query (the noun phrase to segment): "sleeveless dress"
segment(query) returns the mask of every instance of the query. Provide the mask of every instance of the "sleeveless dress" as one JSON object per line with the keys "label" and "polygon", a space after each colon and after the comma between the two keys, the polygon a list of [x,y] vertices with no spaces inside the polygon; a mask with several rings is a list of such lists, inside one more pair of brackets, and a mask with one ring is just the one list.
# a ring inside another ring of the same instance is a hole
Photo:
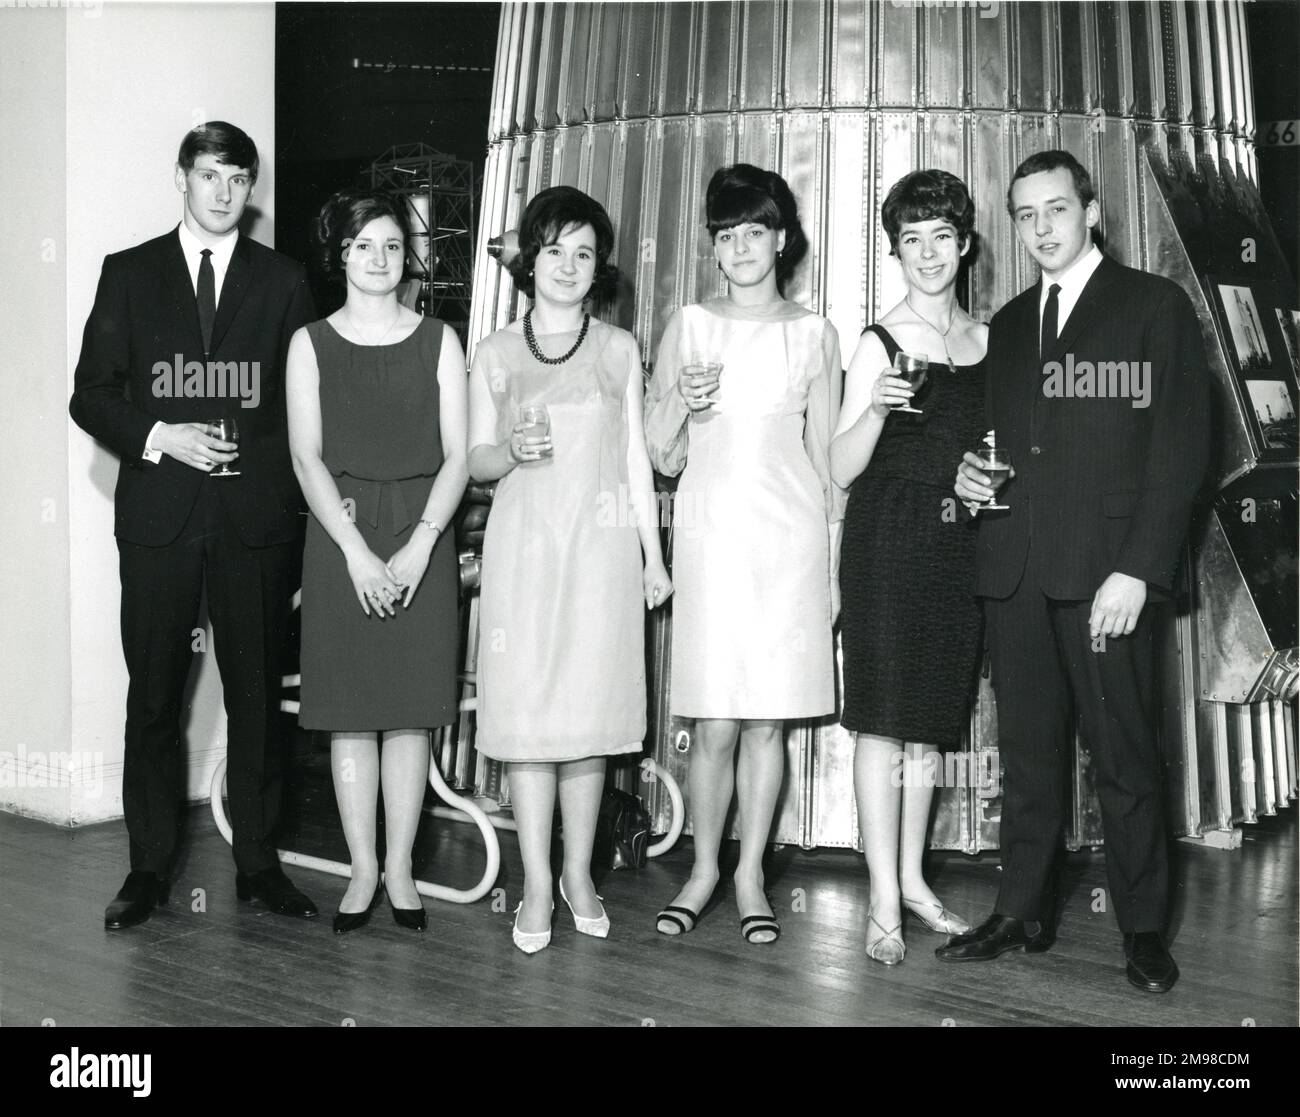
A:
{"label": "sleeveless dress", "polygon": [[[442,532],[409,608],[396,607],[396,617],[366,616],[357,600],[343,554],[314,516],[309,514],[303,564],[300,726],[310,729],[357,732],[441,726],[456,720],[459,639],[457,558],[453,530]],[[347,341],[324,319],[306,326],[319,366],[323,458],[368,547],[385,562],[408,541],[417,524],[444,458],[440,440],[437,366],[445,324],[426,317],[406,339],[390,345],[364,346]]]}
{"label": "sleeveless dress", "polygon": [[[640,751],[646,734],[646,681],[641,549],[628,497],[626,393],[630,377],[642,378],[639,353],[631,334],[593,319],[583,344],[569,360],[552,366],[534,359],[521,333],[503,328],[478,343],[471,374],[487,385],[497,409],[497,441],[506,441],[524,404],[543,404],[549,412],[554,453],[550,459],[521,463],[498,482],[485,531],[479,617],[477,748],[492,760],[558,762]],[[576,331],[546,336],[546,350],[560,353],[576,340]]]}
{"label": "sleeveless dress", "polygon": [[[841,373],[837,334],[830,322],[788,301],[747,308],[719,299],[682,308],[665,329],[646,406],[647,443],[652,462],[662,474],[681,474],[673,505],[672,576],[674,581],[670,710],[677,717],[778,720],[817,717],[835,711],[828,521],[838,517],[839,494],[829,477],[828,451]],[[705,355],[723,363],[716,408],[691,416],[676,386],[683,363]]]}
{"label": "sleeveless dress", "polygon": [[[889,416],[867,468],[851,487],[843,530],[840,567],[844,701],[841,723],[848,730],[937,745],[948,751],[960,748],[979,658],[983,622],[974,591],[976,523],[953,494],[953,479],[963,451],[980,446],[984,432],[984,365],[952,369],[931,364],[928,379],[913,401],[922,415],[896,412]],[[880,339],[891,361],[900,347],[882,326],[869,327]]]}

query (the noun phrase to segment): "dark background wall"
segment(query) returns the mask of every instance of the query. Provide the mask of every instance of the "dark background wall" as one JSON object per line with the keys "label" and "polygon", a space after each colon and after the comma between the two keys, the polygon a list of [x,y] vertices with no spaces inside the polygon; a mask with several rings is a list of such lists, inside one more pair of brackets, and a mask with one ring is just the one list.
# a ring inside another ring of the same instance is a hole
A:
{"label": "dark background wall", "polygon": [[1300,5],[1293,0],[1264,0],[1247,6],[1247,20],[1252,60],[1256,118],[1259,123],[1258,165],[1261,193],[1282,249],[1291,267],[1293,279],[1297,277],[1297,258],[1300,254],[1300,229],[1297,213],[1300,201],[1300,146],[1264,146],[1267,123],[1275,121],[1300,119],[1300,66],[1297,62],[1297,46],[1300,42]]}
{"label": "dark background wall", "polygon": [[[312,225],[322,203],[337,189],[360,184],[368,166],[395,145],[420,142],[474,163],[480,178],[486,150],[492,76],[500,9],[495,3],[325,4],[278,4],[276,10],[276,247],[299,260],[313,260]],[[342,290],[322,281],[318,269],[312,270],[319,311],[326,314],[341,304]]]}

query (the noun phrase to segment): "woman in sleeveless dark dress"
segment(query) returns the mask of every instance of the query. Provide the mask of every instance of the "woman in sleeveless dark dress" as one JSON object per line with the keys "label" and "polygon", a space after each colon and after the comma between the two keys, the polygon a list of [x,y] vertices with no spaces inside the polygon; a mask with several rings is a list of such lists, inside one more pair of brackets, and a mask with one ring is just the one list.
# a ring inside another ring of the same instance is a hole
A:
{"label": "woman in sleeveless dark dress", "polygon": [[[938,753],[960,748],[978,657],[982,623],[974,589],[974,527],[951,493],[952,462],[982,439],[985,327],[971,319],[956,302],[956,282],[970,243],[974,209],[964,183],[947,172],[932,170],[912,173],[895,184],[882,207],[882,219],[906,286],[904,299],[864,333],[848,370],[843,405],[829,455],[836,483],[852,487],[846,511],[840,562],[844,691],[843,727],[856,734],[855,793],[871,884],[865,951],[875,960],[890,965],[903,961],[902,908],[907,906],[929,929],[953,935],[969,928],[936,898],[922,875]],[[929,376],[916,394],[890,368],[899,348],[929,358]],[[890,410],[909,401],[921,414]]]}
{"label": "woman in sleeveless dark dress", "polygon": [[303,569],[300,725],[330,731],[335,791],[352,865],[351,881],[333,922],[338,934],[364,925],[379,889],[375,802],[382,782],[385,811],[385,888],[398,924],[423,931],[426,919],[412,878],[411,853],[429,770],[429,728],[455,720],[458,641],[457,562],[450,524],[467,482],[466,360],[452,330],[399,305],[395,291],[403,276],[408,229],[404,203],[379,192],[343,192],[322,209],[319,231],[329,270],[347,283],[347,301],[338,312],[297,332],[290,346],[287,376],[289,434],[295,469],[310,508]]}

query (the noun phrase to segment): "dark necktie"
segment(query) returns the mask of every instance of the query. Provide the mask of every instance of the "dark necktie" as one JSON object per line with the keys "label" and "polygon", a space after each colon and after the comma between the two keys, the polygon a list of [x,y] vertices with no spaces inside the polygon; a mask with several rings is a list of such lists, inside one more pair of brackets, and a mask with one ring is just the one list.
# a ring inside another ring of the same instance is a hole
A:
{"label": "dark necktie", "polygon": [[1060,284],[1051,284],[1042,318],[1040,342],[1040,360],[1045,358],[1056,342],[1058,337],[1058,296],[1060,289]]}
{"label": "dark necktie", "polygon": [[205,356],[210,353],[213,327],[216,309],[214,270],[211,261],[211,249],[202,249],[196,291],[198,313],[202,334]]}

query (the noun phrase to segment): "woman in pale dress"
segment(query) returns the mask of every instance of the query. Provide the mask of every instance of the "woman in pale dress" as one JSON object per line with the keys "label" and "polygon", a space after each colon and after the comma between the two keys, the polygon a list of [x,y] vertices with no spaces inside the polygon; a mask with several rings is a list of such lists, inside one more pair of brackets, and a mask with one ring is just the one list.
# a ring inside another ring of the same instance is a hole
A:
{"label": "woman in pale dress", "polygon": [[673,715],[694,720],[688,781],[695,856],[691,877],[656,920],[659,932],[674,936],[694,929],[720,878],[718,856],[734,789],[738,802],[740,858],[733,878],[742,934],[749,943],[774,943],[781,929],[764,891],[763,859],[783,778],[785,720],[821,717],[834,711],[832,525],[839,519],[840,495],[831,481],[827,456],[838,407],[841,372],[837,334],[828,321],[783,298],[782,288],[807,248],[793,196],[781,176],[740,163],[714,173],[706,193],[707,224],[717,264],[728,282],[727,295],[678,310],[665,329],[646,406],[647,442],[655,467],[668,476],[682,473],[674,503],[674,605],[670,704]]}
{"label": "woman in pale dress", "polygon": [[[974,593],[975,531],[969,517],[943,514],[951,509],[950,464],[983,435],[985,355],[988,328],[971,318],[957,302],[958,280],[971,243],[975,208],[964,182],[946,171],[921,169],[896,182],[882,206],[882,220],[906,289],[903,299],[863,333],[847,373],[845,397],[830,456],[834,479],[852,489],[845,518],[841,563],[844,702],[842,725],[855,735],[854,773],[857,810],[871,882],[865,945],[869,958],[889,966],[904,960],[903,909],[909,909],[930,931],[961,934],[970,926],[936,897],[923,874],[935,780],[942,752],[960,750],[979,658],[981,619]],[[920,414],[890,410],[913,398],[907,381],[894,374],[890,359],[899,350],[929,358],[928,379],[915,403]]]}
{"label": "woman in pale dress", "polygon": [[[605,780],[606,756],[641,751],[646,729],[644,610],[665,602],[672,590],[662,558],[653,498],[653,480],[642,431],[643,375],[633,335],[596,320],[584,308],[589,297],[612,284],[613,227],[601,205],[571,186],[546,189],[530,202],[520,223],[518,256],[510,267],[516,285],[533,303],[522,318],[477,345],[470,381],[470,473],[477,481],[498,481],[485,536],[481,586],[477,748],[505,763],[524,867],[523,898],[515,913],[513,940],[520,950],[532,954],[550,944],[553,901],[550,855],[553,817],[558,794],[565,844],[559,891],[581,933],[605,938],[611,926],[590,874],[596,822]],[[524,410],[544,407],[542,420]]]}

